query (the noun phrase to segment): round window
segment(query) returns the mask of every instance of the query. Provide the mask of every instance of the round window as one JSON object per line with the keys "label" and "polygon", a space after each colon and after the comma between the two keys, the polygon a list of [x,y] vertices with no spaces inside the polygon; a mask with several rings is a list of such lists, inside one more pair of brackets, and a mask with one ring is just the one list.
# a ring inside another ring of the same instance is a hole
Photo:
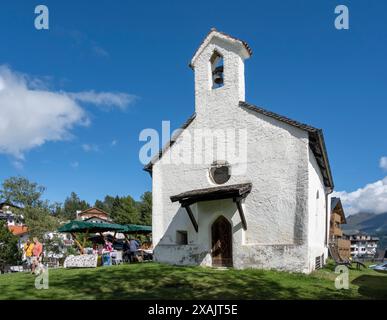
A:
{"label": "round window", "polygon": [[227,182],[230,178],[231,177],[230,172],[230,168],[228,164],[226,163],[221,163],[215,162],[212,166],[210,170],[210,174],[213,181],[217,184],[223,184]]}

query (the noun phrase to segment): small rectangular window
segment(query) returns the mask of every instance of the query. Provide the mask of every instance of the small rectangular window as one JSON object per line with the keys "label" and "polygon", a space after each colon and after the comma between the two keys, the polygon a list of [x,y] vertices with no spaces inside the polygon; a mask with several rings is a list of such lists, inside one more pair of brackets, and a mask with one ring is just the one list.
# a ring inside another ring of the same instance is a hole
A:
{"label": "small rectangular window", "polygon": [[176,243],[179,245],[187,245],[188,243],[188,236],[187,231],[177,231],[176,234]]}
{"label": "small rectangular window", "polygon": [[315,258],[315,268],[316,270],[321,268],[322,266],[321,256],[319,256]]}

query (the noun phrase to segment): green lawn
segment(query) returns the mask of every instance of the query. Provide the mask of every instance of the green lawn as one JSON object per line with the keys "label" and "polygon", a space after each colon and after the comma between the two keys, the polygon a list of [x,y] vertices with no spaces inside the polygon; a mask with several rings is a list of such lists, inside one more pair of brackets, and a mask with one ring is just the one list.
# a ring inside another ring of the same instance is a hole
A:
{"label": "green lawn", "polygon": [[335,275],[332,264],[310,275],[294,274],[273,271],[251,270],[217,270],[209,268],[193,267],[178,267],[154,263],[139,264],[104,267],[93,269],[62,269],[50,270],[49,277],[49,290],[37,290],[34,286],[34,276],[26,273],[0,275],[0,299],[150,299],[364,299],[387,298],[387,276],[368,269],[362,271],[350,270],[350,290],[336,290],[334,286]]}

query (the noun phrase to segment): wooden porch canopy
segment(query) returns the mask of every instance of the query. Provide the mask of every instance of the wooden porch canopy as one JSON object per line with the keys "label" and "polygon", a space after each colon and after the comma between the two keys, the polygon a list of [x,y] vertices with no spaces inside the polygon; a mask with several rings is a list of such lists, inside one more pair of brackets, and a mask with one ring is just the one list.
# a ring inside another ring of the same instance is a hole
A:
{"label": "wooden porch canopy", "polygon": [[198,225],[196,220],[190,207],[190,205],[197,202],[206,201],[228,199],[232,199],[236,204],[241,220],[244,231],[247,229],[247,225],[242,206],[241,202],[250,192],[252,188],[252,183],[245,183],[241,184],[222,186],[202,189],[198,189],[189,191],[170,197],[171,201],[174,202],[180,201],[178,202],[185,208],[194,227],[196,232],[198,232]]}

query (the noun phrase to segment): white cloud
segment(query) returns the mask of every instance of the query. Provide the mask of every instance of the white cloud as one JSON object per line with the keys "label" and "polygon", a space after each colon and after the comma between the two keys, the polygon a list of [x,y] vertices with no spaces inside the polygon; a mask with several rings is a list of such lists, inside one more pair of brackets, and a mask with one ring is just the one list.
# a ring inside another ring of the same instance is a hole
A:
{"label": "white cloud", "polygon": [[101,46],[93,44],[92,49],[95,55],[102,57],[109,57],[109,53],[103,48]]}
{"label": "white cloud", "polygon": [[75,126],[86,125],[90,122],[85,111],[80,104],[85,102],[99,106],[117,107],[124,110],[135,98],[125,93],[97,92],[91,91],[74,93],[56,92],[43,85],[43,81],[31,77],[27,75],[18,73],[5,66],[0,66],[0,153],[11,155],[20,162],[24,157],[25,152],[51,141],[58,141],[69,140],[72,136],[71,131]]}
{"label": "white cloud", "polygon": [[72,168],[78,168],[79,166],[79,162],[77,161],[73,161],[75,162],[71,162],[70,165]]}
{"label": "white cloud", "polygon": [[381,157],[380,160],[379,164],[380,168],[386,171],[387,171],[387,157],[383,156],[385,157]]}
{"label": "white cloud", "polygon": [[88,123],[87,117],[83,109],[72,99],[64,94],[41,90],[31,90],[29,86],[28,79],[23,75],[13,72],[8,67],[0,66],[0,148],[0,153],[9,154],[19,159],[23,159],[23,153],[31,149],[42,145],[48,141],[56,141],[69,139],[71,136],[70,130],[76,125],[84,125]]}
{"label": "white cloud", "polygon": [[11,162],[15,169],[20,170],[22,170],[24,167],[24,165],[22,161],[16,159]]}
{"label": "white cloud", "polygon": [[352,192],[340,191],[342,192],[335,192],[333,195],[341,198],[344,208],[346,215],[349,215],[361,212],[377,213],[376,214],[387,212],[387,176],[384,179],[368,184],[364,187]]}
{"label": "white cloud", "polygon": [[107,108],[117,107],[123,110],[127,108],[130,104],[134,102],[136,98],[136,96],[124,93],[100,92],[99,93],[92,91],[85,91],[87,92],[69,93],[65,94],[77,101],[91,104],[102,107]]}
{"label": "white cloud", "polygon": [[82,148],[85,152],[98,152],[100,150],[98,146],[99,145],[91,144],[84,144],[83,143]]}
{"label": "white cloud", "polygon": [[78,30],[68,30],[58,27],[57,30],[59,34],[67,38],[70,38],[73,44],[73,47],[77,49],[78,52],[84,52],[90,54],[90,53],[96,56],[104,58],[108,58],[110,56],[109,52],[98,43],[94,40],[90,38],[87,34],[82,32]]}

